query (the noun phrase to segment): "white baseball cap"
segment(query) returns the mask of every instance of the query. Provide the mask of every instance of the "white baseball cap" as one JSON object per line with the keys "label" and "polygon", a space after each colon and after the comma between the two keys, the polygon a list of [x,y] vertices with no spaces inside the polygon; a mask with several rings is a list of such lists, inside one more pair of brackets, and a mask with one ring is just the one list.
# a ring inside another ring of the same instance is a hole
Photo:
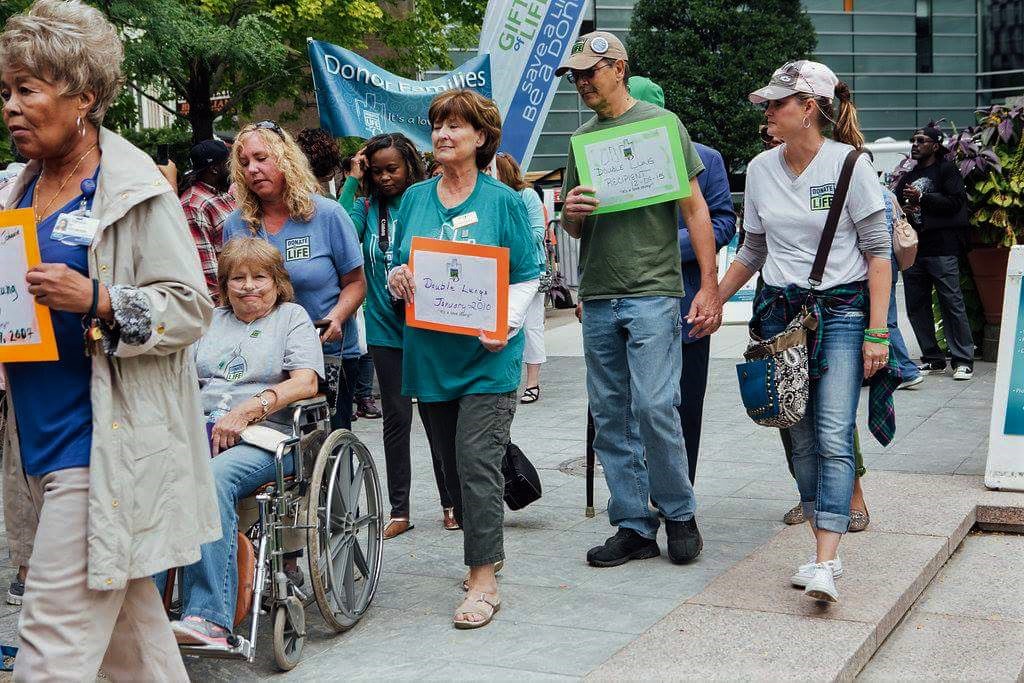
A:
{"label": "white baseball cap", "polygon": [[775,71],[768,85],[749,94],[748,98],[752,103],[759,104],[772,100],[778,100],[799,93],[804,93],[833,100],[835,96],[835,88],[839,80],[831,69],[824,64],[807,60],[800,60],[787,63]]}

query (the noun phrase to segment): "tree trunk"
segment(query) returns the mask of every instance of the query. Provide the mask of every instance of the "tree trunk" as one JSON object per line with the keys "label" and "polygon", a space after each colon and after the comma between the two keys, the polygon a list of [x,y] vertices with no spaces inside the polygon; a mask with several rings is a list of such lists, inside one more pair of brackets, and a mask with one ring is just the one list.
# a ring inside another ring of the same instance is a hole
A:
{"label": "tree trunk", "polygon": [[211,73],[208,67],[197,60],[190,65],[187,100],[189,108],[188,117],[193,133],[193,144],[213,138],[214,129],[213,125],[215,116],[211,106]]}

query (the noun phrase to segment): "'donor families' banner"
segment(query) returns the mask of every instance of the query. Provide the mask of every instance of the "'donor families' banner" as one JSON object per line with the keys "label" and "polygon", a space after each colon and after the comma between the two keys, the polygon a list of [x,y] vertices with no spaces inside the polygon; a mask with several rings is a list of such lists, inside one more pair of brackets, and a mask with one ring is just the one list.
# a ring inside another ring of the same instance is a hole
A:
{"label": "'donor families' banner", "polygon": [[531,159],[558,84],[555,71],[567,57],[575,40],[586,12],[589,0],[489,0],[479,42],[479,54],[490,54],[494,97],[503,118],[502,150],[515,158],[525,170]]}
{"label": "'donor families' banner", "polygon": [[408,326],[463,335],[479,336],[482,330],[488,338],[503,339],[508,335],[509,252],[506,248],[419,237],[412,238],[409,266],[413,273],[415,288],[414,300],[406,304],[406,321]]}
{"label": "'donor families' banner", "polygon": [[32,361],[53,361],[59,359],[49,309],[37,303],[30,293],[25,279],[28,269],[39,264],[41,259],[36,234],[36,228],[32,209],[0,211],[0,363]]}
{"label": "'donor families' banner", "polygon": [[1008,264],[998,351],[998,360],[990,425],[988,457],[986,466],[985,483],[989,488],[1024,490],[1024,289],[1021,285],[1024,274],[1024,245],[1011,248]]}
{"label": "'donor families' banner", "polygon": [[332,44],[310,39],[308,49],[320,118],[320,125],[337,137],[353,136],[366,139],[382,133],[403,133],[413,141],[422,153],[431,149],[430,127],[427,115],[431,101],[439,94],[450,89],[469,88],[487,97],[492,95],[490,59],[486,54],[473,58],[446,75],[430,81],[410,80],[386,71],[353,52]]}
{"label": "'donor families' banner", "polygon": [[667,115],[572,137],[572,146],[581,185],[593,187],[600,203],[594,214],[626,210],[687,197],[691,192],[683,154],[677,120],[673,115]]}

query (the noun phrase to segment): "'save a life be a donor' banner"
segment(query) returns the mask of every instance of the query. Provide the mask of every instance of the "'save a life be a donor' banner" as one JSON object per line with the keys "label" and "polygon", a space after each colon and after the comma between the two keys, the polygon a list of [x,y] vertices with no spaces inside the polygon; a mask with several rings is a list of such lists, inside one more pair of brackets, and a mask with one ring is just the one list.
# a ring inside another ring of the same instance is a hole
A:
{"label": "'save a life be a donor' banner", "polygon": [[512,156],[526,169],[532,157],[558,83],[555,71],[566,58],[577,37],[589,0],[489,0],[479,43],[479,55],[489,54],[494,78],[492,90],[503,119],[501,150]]}
{"label": "'save a life be a donor' banner", "polygon": [[366,139],[382,133],[403,133],[412,140],[421,151],[431,150],[430,127],[427,114],[431,101],[440,93],[451,89],[464,88],[473,89],[487,97],[493,96],[489,56],[483,55],[473,58],[443,77],[428,81],[410,80],[388,72],[355,53],[332,44],[309,40],[308,49],[320,118],[320,125],[337,137],[355,136]]}

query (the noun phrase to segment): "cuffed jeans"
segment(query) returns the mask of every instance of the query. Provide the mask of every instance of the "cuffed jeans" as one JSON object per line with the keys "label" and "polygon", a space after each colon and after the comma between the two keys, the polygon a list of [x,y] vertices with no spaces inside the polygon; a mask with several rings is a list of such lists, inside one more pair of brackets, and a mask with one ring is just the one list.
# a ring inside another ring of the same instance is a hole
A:
{"label": "cuffed jeans", "polygon": [[[182,616],[200,617],[229,630],[233,630],[238,587],[237,558],[238,502],[261,486],[274,480],[276,476],[275,457],[273,453],[247,444],[239,444],[219,454],[211,462],[216,487],[222,530],[222,539],[201,546],[201,560],[181,570]],[[292,457],[285,457],[285,472],[290,475],[293,470]],[[158,580],[156,585],[162,589],[162,581]]]}
{"label": "cuffed jeans", "polygon": [[888,312],[887,325],[890,335],[890,353],[898,364],[902,374],[903,381],[912,380],[920,375],[920,371],[917,365],[910,359],[908,350],[898,325],[898,318],[896,296],[896,288],[900,271],[894,255],[892,259],[892,281]]}
{"label": "cuffed jeans", "polygon": [[918,256],[913,266],[904,271],[904,288],[908,314],[925,362],[945,366],[946,360],[937,342],[932,306],[932,289],[936,291],[942,317],[944,334],[951,354],[954,367],[962,366],[973,367],[973,338],[966,312],[964,298],[960,287],[959,262],[957,256]]}
{"label": "cuffed jeans", "polygon": [[608,512],[611,525],[633,530],[647,538],[655,538],[659,525],[658,514],[648,507],[651,500],[668,521],[687,521],[694,517],[695,498],[689,477],[679,416],[681,361],[681,317],[678,298],[669,297],[634,297],[602,300],[586,300],[582,324],[589,400],[595,427],[594,449],[603,467],[610,494]]}
{"label": "cuffed jeans", "polygon": [[[409,519],[411,476],[410,435],[413,414],[412,399],[401,394],[403,349],[371,345],[369,349],[373,359],[371,367],[375,365],[380,385],[383,419],[383,440],[387,477],[387,484],[392,518]],[[440,457],[431,444],[431,461],[442,508],[454,507],[444,481],[444,472]],[[421,419],[425,425],[424,403],[418,403]]]}
{"label": "cuffed jeans", "polygon": [[[811,380],[809,400],[804,417],[789,430],[793,452],[793,468],[805,517],[818,528],[839,533],[847,533],[850,520],[850,500],[853,491],[855,475],[854,435],[857,409],[863,375],[863,335],[867,316],[863,310],[850,306],[841,305],[822,309],[823,340],[820,352],[828,363],[828,369],[819,380]],[[788,323],[782,306],[772,306],[761,322],[761,334],[765,339],[781,332]]]}
{"label": "cuffed jeans", "polygon": [[503,559],[504,480],[501,465],[510,437],[509,433],[517,402],[516,391],[495,394],[473,394],[443,402],[421,402],[421,413],[429,441],[440,456],[444,467],[444,480],[458,520],[463,528],[464,562],[469,567],[492,564]]}

